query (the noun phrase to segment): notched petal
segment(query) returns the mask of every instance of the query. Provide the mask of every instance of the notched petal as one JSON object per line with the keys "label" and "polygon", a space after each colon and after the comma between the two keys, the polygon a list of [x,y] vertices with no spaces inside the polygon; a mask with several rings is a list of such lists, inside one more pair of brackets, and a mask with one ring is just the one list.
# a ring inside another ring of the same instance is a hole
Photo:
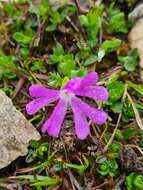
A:
{"label": "notched petal", "polygon": [[75,94],[77,94],[77,95],[91,98],[97,101],[98,101],[102,102],[107,100],[109,95],[108,96],[108,92],[106,88],[101,86],[90,86],[88,87],[83,88]]}
{"label": "notched petal", "polygon": [[72,109],[74,116],[75,130],[76,134],[79,139],[83,140],[88,136],[90,132],[90,127],[89,129],[88,123],[86,117],[82,111],[83,110],[79,109],[78,105],[76,104],[76,100],[75,102],[73,97],[71,104],[72,108]]}
{"label": "notched petal", "polygon": [[47,120],[42,129],[42,132],[46,132],[51,136],[56,137],[58,136],[60,132],[61,126],[65,117],[67,108],[67,102],[63,100],[60,100],[57,105],[54,109],[49,119]]}
{"label": "notched petal", "polygon": [[52,97],[52,95],[38,98],[35,99],[26,105],[26,110],[29,115],[32,115],[39,111],[40,109],[44,107],[49,105],[51,103],[55,101],[59,98],[59,94],[57,92],[55,95],[54,93]]}
{"label": "notched petal", "polygon": [[46,98],[38,98],[32,101],[26,105],[26,110],[29,115],[33,115],[37,112],[42,108],[47,105],[47,101]]}
{"label": "notched petal", "polygon": [[106,121],[108,117],[107,112],[106,114],[103,110],[96,108],[94,108],[90,106],[86,103],[77,98],[74,98],[74,102],[78,105],[79,109],[81,109],[84,114],[97,124],[100,125],[104,124]]}
{"label": "notched petal", "polygon": [[41,97],[50,96],[53,95],[51,96],[56,96],[59,92],[60,91],[46,88],[43,86],[39,84],[34,84],[30,86],[29,89],[29,93],[31,97],[35,97],[36,98]]}
{"label": "notched petal", "polygon": [[99,109],[93,109],[93,110],[90,114],[89,116],[91,120],[93,120],[97,125],[101,125],[105,123],[107,120],[108,116],[103,110]]}
{"label": "notched petal", "polygon": [[99,78],[98,74],[95,72],[91,72],[89,73],[82,79],[81,83],[81,87],[90,86],[94,85],[98,82]]}

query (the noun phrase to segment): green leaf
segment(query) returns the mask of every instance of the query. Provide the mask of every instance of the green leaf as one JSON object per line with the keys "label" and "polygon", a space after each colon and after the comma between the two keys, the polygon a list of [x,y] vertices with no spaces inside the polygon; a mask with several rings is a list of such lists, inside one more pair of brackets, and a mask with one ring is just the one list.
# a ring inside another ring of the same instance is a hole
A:
{"label": "green leaf", "polygon": [[[16,6],[15,7],[13,3],[8,3],[8,2],[7,3],[5,3],[5,5],[4,5],[4,10],[5,10],[5,12],[7,12],[8,16],[10,16],[11,18],[17,17],[19,16],[22,15],[21,11],[18,11],[18,9],[16,9]],[[1,2],[1,1],[0,1]],[[9,2],[10,2],[10,1]]]}
{"label": "green leaf", "polygon": [[123,134],[122,133],[119,129],[117,129],[115,134],[115,138],[118,140],[123,140],[124,138]]}
{"label": "green leaf", "polygon": [[112,109],[114,113],[121,113],[122,109],[123,106],[121,102],[116,102],[111,105],[111,109]]}
{"label": "green leaf", "polygon": [[82,69],[73,70],[71,71],[71,75],[72,79],[74,77],[82,77],[86,75],[87,74],[87,70],[84,68],[80,68]]}
{"label": "green leaf", "polygon": [[116,175],[118,167],[118,165],[115,159],[109,159],[107,160],[106,160],[100,164],[99,165],[98,170],[97,168],[98,173],[99,173],[103,176],[107,175],[114,176]]}
{"label": "green leaf", "polygon": [[41,0],[41,1],[38,8],[38,12],[39,16],[43,16],[43,18],[47,18],[46,17],[48,13],[49,7],[49,0]]}
{"label": "green leaf", "polygon": [[16,64],[14,62],[14,57],[12,56],[0,55],[0,78],[1,80],[3,76],[7,77],[8,79],[12,79],[16,77],[15,73],[11,72],[13,71],[11,70],[16,68]]}
{"label": "green leaf", "polygon": [[108,162],[106,159],[102,164],[101,163],[97,169],[98,173],[99,173],[103,176],[107,175],[109,173],[110,169],[109,168]]}
{"label": "green leaf", "polygon": [[46,31],[51,32],[55,30],[56,30],[57,26],[53,24],[50,25],[46,27]]}
{"label": "green leaf", "polygon": [[91,55],[91,56],[87,58],[88,59],[84,62],[84,66],[87,66],[92,64],[96,62],[97,60],[97,56],[95,55]]}
{"label": "green leaf", "polygon": [[30,5],[29,12],[33,14],[36,14],[38,18],[39,17],[41,16],[44,20],[46,19],[48,15],[49,5],[49,0],[41,0],[39,4],[38,6],[37,4],[37,6],[32,3],[30,3]]}
{"label": "green leaf", "polygon": [[32,37],[24,35],[22,32],[15,32],[13,35],[13,37],[15,41],[20,43],[23,44],[27,45],[31,43],[32,39]]}
{"label": "green leaf", "polygon": [[46,152],[47,154],[48,148],[48,143],[42,143],[37,149],[36,151],[37,157],[43,157]]}
{"label": "green leaf", "polygon": [[41,60],[35,60],[31,62],[30,67],[32,71],[38,71],[36,72],[46,73],[47,71],[43,61]]}
{"label": "green leaf", "polygon": [[127,99],[125,99],[123,109],[122,119],[124,122],[128,122],[130,119],[134,117],[134,112],[131,102]]}
{"label": "green leaf", "polygon": [[63,56],[62,56],[60,61],[58,65],[58,71],[62,74],[66,76],[70,76],[71,75],[71,71],[75,69],[75,66],[76,64],[71,54],[67,54]]}
{"label": "green leaf", "polygon": [[96,44],[97,40],[97,36],[100,28],[101,22],[101,18],[100,18],[102,14],[104,6],[102,5],[98,6],[95,9],[95,7],[88,12],[87,15],[81,15],[80,18],[81,24],[85,27],[86,27],[88,38],[89,43],[88,41],[88,43],[90,47],[94,47]]}
{"label": "green leaf", "polygon": [[20,48],[20,52],[23,57],[26,58],[30,55],[29,49],[25,47],[21,47],[23,48]]}
{"label": "green leaf", "polygon": [[105,51],[103,49],[99,49],[97,57],[97,61],[100,62],[102,61],[102,59],[105,55]]}
{"label": "green leaf", "polygon": [[136,174],[134,173],[129,174],[126,178],[125,185],[126,183],[127,190],[135,190],[134,186],[133,182],[134,184],[134,178],[135,180]]}
{"label": "green leaf", "polygon": [[54,54],[57,56],[63,55],[65,53],[63,48],[61,44],[57,42],[55,47],[54,50]]}
{"label": "green leaf", "polygon": [[87,16],[83,15],[82,14],[79,18],[82,25],[84,26],[88,26],[89,25],[88,18]]}
{"label": "green leaf", "polygon": [[116,7],[115,6],[115,2],[114,1],[112,2],[111,3],[108,8],[107,10],[110,18],[115,15],[119,13],[121,11]]}
{"label": "green leaf", "polygon": [[114,74],[110,76],[109,80],[108,84],[109,82],[109,84],[114,82],[118,80],[119,79],[119,75],[115,74]]}
{"label": "green leaf", "polygon": [[105,52],[107,54],[117,50],[117,48],[119,48],[121,44],[121,40],[117,39],[113,39],[111,40],[106,40],[102,43],[101,50],[102,48]]}
{"label": "green leaf", "polygon": [[64,163],[64,167],[67,168],[71,168],[76,169],[79,173],[80,175],[84,173],[85,171],[89,166],[89,162],[85,156],[83,156],[84,164],[79,165],[77,164]]}
{"label": "green leaf", "polygon": [[114,102],[120,99],[122,96],[124,92],[124,83],[120,81],[116,81],[112,83],[111,83],[107,86],[109,93],[109,101]]}
{"label": "green leaf", "polygon": [[30,147],[35,148],[37,148],[39,146],[39,142],[35,140],[32,140],[30,143]]}
{"label": "green leaf", "polygon": [[136,186],[139,190],[143,190],[143,175],[137,175],[135,179],[134,178],[134,182],[135,188]]}
{"label": "green leaf", "polygon": [[139,111],[143,110],[143,104],[141,103],[136,103],[135,105],[136,107]]}
{"label": "green leaf", "polygon": [[68,83],[69,79],[68,77],[64,77],[62,80],[62,85],[61,86],[63,87]]}
{"label": "green leaf", "polygon": [[123,134],[125,140],[129,140],[135,136],[137,135],[137,131],[135,129],[131,128],[126,128],[128,129],[124,129]]}
{"label": "green leaf", "polygon": [[118,59],[119,61],[124,63],[124,67],[126,70],[132,72],[130,71],[134,71],[137,65],[137,60],[138,54],[137,53],[137,49],[133,49],[130,54],[130,55],[125,57],[121,56],[118,56]]}
{"label": "green leaf", "polygon": [[[109,147],[108,151],[110,152],[110,158],[113,159],[119,158],[119,149],[121,148],[121,144],[117,142],[114,142],[113,140],[113,142]],[[116,135],[116,139],[121,140],[123,140],[123,136],[120,130],[120,133],[118,130],[117,133],[114,135]]]}
{"label": "green leaf", "polygon": [[111,176],[115,176],[117,172],[118,166],[117,161],[114,159],[109,159],[108,162],[110,169],[109,175]]}
{"label": "green leaf", "polygon": [[50,72],[49,75],[48,85],[55,88],[60,88],[62,85],[62,79],[60,75],[58,74],[60,73],[54,73]]}
{"label": "green leaf", "polygon": [[55,49],[54,47],[54,51],[53,55],[50,56],[49,64],[50,62],[50,64],[54,64],[58,63],[58,71],[59,73],[64,75],[65,76],[70,76],[73,69],[74,71],[76,64],[75,62],[72,54],[67,54],[65,53],[63,48],[61,44],[59,43],[57,43]]}
{"label": "green leaf", "polygon": [[48,64],[52,64],[53,65],[57,63],[58,63],[59,59],[59,57],[55,54],[54,54],[49,57],[49,61]]}
{"label": "green leaf", "polygon": [[130,86],[132,88],[140,94],[143,95],[143,85],[136,84],[132,82],[128,81],[127,83],[129,88]]}
{"label": "green leaf", "polygon": [[125,21],[125,16],[123,12],[117,12],[119,13],[114,14],[111,18],[109,23],[108,32],[111,33],[115,32],[116,33],[126,33],[128,32],[127,27],[127,25]]}
{"label": "green leaf", "polygon": [[98,174],[99,172],[102,176],[109,175],[113,177],[114,176],[117,174],[118,165],[115,159],[109,159],[107,160],[106,160],[100,164],[99,165],[98,170],[97,168]]}
{"label": "green leaf", "polygon": [[57,178],[56,180],[56,178],[52,178],[47,176],[43,176],[35,175],[37,176],[31,175],[21,175],[16,177],[21,180],[25,180],[26,179],[30,181],[31,185],[36,186],[38,185],[43,186],[47,185],[48,186],[52,186],[57,185],[60,181],[61,180]]}

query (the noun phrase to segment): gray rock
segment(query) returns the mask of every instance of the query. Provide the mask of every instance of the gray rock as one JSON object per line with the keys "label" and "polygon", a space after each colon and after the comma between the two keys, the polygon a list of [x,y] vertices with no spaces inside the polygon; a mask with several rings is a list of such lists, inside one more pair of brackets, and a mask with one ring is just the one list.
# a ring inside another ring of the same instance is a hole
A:
{"label": "gray rock", "polygon": [[134,22],[142,17],[143,17],[143,3],[140,4],[136,7],[134,9],[129,15],[130,16],[128,16],[130,20],[134,21]]}
{"label": "gray rock", "polygon": [[11,99],[6,96],[4,92],[0,90],[0,169],[7,166],[9,164],[17,158],[17,157],[26,155],[28,151],[27,147],[28,147],[30,139],[31,140],[38,140],[40,139],[40,135],[37,131],[26,119],[22,114],[21,112],[17,111],[15,107],[13,105]]}
{"label": "gray rock", "polygon": [[135,22],[135,23],[133,27],[129,33],[128,37],[130,44],[131,48],[137,48],[140,60],[139,62],[140,72],[140,76],[142,83],[143,81],[143,3],[141,4],[134,9],[132,13],[130,13],[129,17],[131,20]]}

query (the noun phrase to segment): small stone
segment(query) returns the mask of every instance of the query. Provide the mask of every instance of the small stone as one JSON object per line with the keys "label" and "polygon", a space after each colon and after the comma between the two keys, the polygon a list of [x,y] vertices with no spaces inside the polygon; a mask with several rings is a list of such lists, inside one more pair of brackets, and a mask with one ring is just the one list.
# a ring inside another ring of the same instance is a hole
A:
{"label": "small stone", "polygon": [[14,107],[10,98],[6,96],[4,92],[0,90],[0,169],[7,166],[9,164],[17,158],[17,157],[26,155],[28,152],[28,147],[30,140],[38,140],[40,139],[40,135],[37,130],[33,127],[33,125],[29,123],[20,111],[17,111],[15,107]]}
{"label": "small stone", "polygon": [[131,48],[137,48],[140,60],[139,62],[140,72],[140,76],[142,83],[143,81],[143,3],[141,4],[137,7],[134,9],[132,13],[130,13],[129,17],[132,21],[136,22],[135,23],[128,36],[128,37],[130,44]]}

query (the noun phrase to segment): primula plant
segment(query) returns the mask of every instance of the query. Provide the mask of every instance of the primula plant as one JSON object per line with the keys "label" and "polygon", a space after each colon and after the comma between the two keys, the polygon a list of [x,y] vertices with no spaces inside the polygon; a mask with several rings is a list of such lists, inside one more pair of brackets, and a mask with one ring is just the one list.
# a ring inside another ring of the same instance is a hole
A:
{"label": "primula plant", "polygon": [[28,104],[27,103],[26,109],[28,114],[32,115],[34,114],[42,108],[49,105],[51,103],[58,100],[58,102],[51,115],[42,128],[42,132],[46,132],[51,136],[57,137],[59,135],[61,126],[65,117],[68,105],[70,105],[72,109],[75,126],[75,130],[76,134],[79,139],[85,139],[90,132],[90,129],[88,124],[87,117],[92,120],[95,124],[100,125],[104,124],[106,121],[108,116],[107,115],[103,110],[99,108],[95,108],[90,106],[86,103],[81,100],[77,97],[75,96],[87,97],[95,100],[96,101],[102,102],[108,99],[108,93],[106,89],[102,86],[100,86],[96,85],[97,82],[99,77],[98,76],[96,72],[91,72],[86,76],[82,78],[76,77],[68,81],[68,83],[63,87],[59,90],[55,90],[46,88],[44,86],[37,84],[33,84],[29,89],[30,96],[34,98],[34,100]]}
{"label": "primula plant", "polygon": [[[133,11],[135,5],[139,0],[57,0],[0,0],[0,90],[2,90],[9,96],[16,107],[36,129],[41,135],[41,139],[37,141],[34,140],[30,142],[27,155],[16,160],[9,166],[0,171],[0,190],[5,189],[40,190],[76,190],[86,189],[91,190],[95,189],[110,190],[143,190],[143,79],[139,76],[142,72],[139,66],[139,57],[141,52],[140,48],[142,32],[135,30],[137,39],[139,33],[140,38],[132,44],[127,40],[131,37],[130,32],[133,26],[133,21],[129,19],[136,13],[134,20],[137,22],[142,20],[142,11]],[[17,141],[14,137],[19,132],[11,130],[9,133],[10,140],[6,139],[4,143],[10,153],[7,154],[14,156],[11,152],[13,149],[19,153],[19,147]],[[0,169],[5,155],[0,140]],[[142,31],[142,24],[135,24],[135,27],[139,27]],[[133,44],[136,44],[137,49],[132,48]],[[2,118],[0,114],[0,127]],[[100,77],[96,74],[100,72]]]}

